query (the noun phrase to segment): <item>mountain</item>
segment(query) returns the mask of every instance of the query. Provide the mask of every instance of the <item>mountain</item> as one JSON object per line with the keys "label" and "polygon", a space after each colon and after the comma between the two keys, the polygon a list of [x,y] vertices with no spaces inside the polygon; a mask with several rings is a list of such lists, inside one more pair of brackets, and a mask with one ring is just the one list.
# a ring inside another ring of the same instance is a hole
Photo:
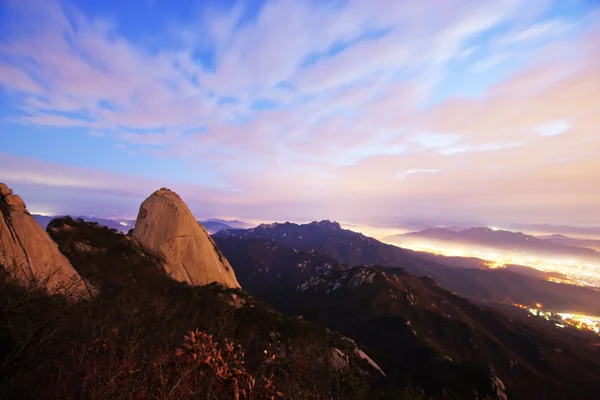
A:
{"label": "mountain", "polygon": [[231,399],[372,399],[385,398],[380,394],[391,392],[394,398],[405,396],[406,392],[384,376],[380,368],[350,339],[320,326],[278,312],[238,289],[216,285],[194,286],[172,279],[162,267],[161,261],[149,254],[128,236],[95,223],[65,217],[51,221],[47,231],[78,272],[98,288],[98,294],[84,302],[66,302],[62,296],[51,296],[35,287],[26,288],[16,283],[0,267],[0,399],[79,399],[148,398],[181,400],[194,398]]}
{"label": "mountain", "polygon": [[252,225],[242,221],[236,220],[213,219],[212,219],[207,220],[201,223],[206,224],[210,222],[222,224],[234,229],[245,229],[250,228],[253,226]]}
{"label": "mountain", "polygon": [[[509,317],[492,309],[476,305],[442,288],[429,278],[416,276],[401,268],[357,267],[347,270],[332,270],[310,279],[277,299],[277,308],[289,314],[302,315],[304,319],[323,324],[354,339],[390,377],[403,377],[409,374],[414,383],[434,392],[443,386],[451,394],[467,398],[473,389],[484,392],[494,389],[498,398],[505,394],[511,399],[570,398],[598,398],[600,394],[600,356],[598,336],[590,332],[581,332],[574,329],[559,329],[552,322],[528,318],[524,312],[518,317]],[[495,378],[490,382],[490,370]]]}
{"label": "mountain", "polygon": [[539,239],[557,244],[575,247],[581,247],[591,249],[600,252],[600,240],[596,239],[592,239],[574,238],[563,235],[557,234],[537,236],[535,236]]}
{"label": "mountain", "polygon": [[233,229],[234,227],[227,224],[223,222],[214,220],[209,220],[205,221],[200,221],[201,225],[202,224],[209,234],[213,234],[226,229]]}
{"label": "mountain", "polygon": [[600,227],[578,227],[543,224],[511,224],[510,229],[518,230],[528,232],[535,234],[539,234],[543,233],[550,234],[562,234],[580,236],[578,235],[592,236],[600,238]]}
{"label": "mountain", "polygon": [[[131,236],[95,223],[65,217],[51,221],[46,231],[79,274],[99,290],[89,301],[70,303],[61,298],[16,285],[4,274],[0,274],[0,398],[116,398],[126,393],[137,398],[201,398],[211,391],[218,398],[284,398],[316,399],[489,398],[495,399],[596,398],[599,366],[598,336],[567,328],[558,330],[552,322],[518,315],[509,317],[495,309],[482,307],[441,288],[431,277],[418,277],[401,268],[363,267],[350,268],[312,246],[305,250],[284,245],[274,240],[216,236],[215,242],[230,258],[240,280],[251,283],[247,290],[271,301],[270,307],[238,288],[227,288],[217,284],[197,286],[175,279],[164,264],[169,254],[161,256]],[[157,240],[165,230],[169,235],[182,225],[200,227],[180,198],[172,192],[162,188],[142,204],[136,227]],[[339,228],[317,223],[317,230],[333,230],[325,243],[344,255],[343,246],[335,240]],[[471,269],[448,267],[414,257],[413,261],[433,270],[439,266],[460,274]],[[194,266],[205,265],[211,254],[195,257]],[[343,231],[344,238],[354,243],[353,235]]]}
{"label": "mountain", "polygon": [[86,295],[88,291],[84,283],[65,256],[61,254],[56,245],[47,234],[35,221],[27,210],[24,201],[3,183],[0,183],[0,265],[4,265],[18,279],[25,284],[29,284],[39,281],[51,292],[74,293],[81,295]]}
{"label": "mountain", "polygon": [[246,291],[255,295],[260,292],[278,290],[285,288],[292,288],[312,277],[330,269],[339,269],[344,268],[337,261],[325,254],[315,251],[311,252],[301,251],[278,244],[270,240],[260,239],[250,239],[226,238],[215,237],[214,240],[219,248],[234,267],[239,282]]}
{"label": "mountain", "polygon": [[[221,231],[214,235],[226,257],[233,257],[225,240],[246,240],[255,239],[268,240],[281,246],[305,252],[320,252],[345,265],[381,265],[387,267],[401,267],[419,276],[424,275],[430,276],[443,287],[462,296],[480,301],[493,302],[502,301],[530,305],[540,302],[551,308],[561,311],[576,311],[596,315],[600,309],[600,292],[593,289],[547,281],[541,272],[526,268],[513,268],[489,269],[483,260],[457,257],[447,257],[404,249],[384,243],[356,232],[342,229],[338,223],[322,221],[301,225],[289,223],[264,224],[252,229]],[[247,252],[242,256],[234,255],[243,261],[231,263],[235,269],[243,266],[244,257],[257,257]],[[268,256],[261,265],[271,267]],[[288,265],[294,265],[291,259]]]}
{"label": "mountain", "polygon": [[591,249],[576,247],[545,240],[519,232],[515,232],[480,227],[457,231],[441,228],[426,229],[422,231],[391,236],[387,239],[399,244],[406,243],[427,243],[432,246],[465,245],[487,251],[502,251],[508,254],[524,255],[535,257],[550,257],[556,260],[574,261],[600,264],[600,253]]}
{"label": "mountain", "polygon": [[[77,216],[73,218],[80,218],[86,221],[97,223],[102,226],[106,226],[112,229],[116,229],[125,233],[131,229],[135,224],[135,220],[115,220],[98,218],[94,217],[84,216]],[[64,215],[58,216],[47,216],[36,214],[31,214],[34,218],[40,225],[45,230],[50,221],[57,218],[64,217]]]}
{"label": "mountain", "polygon": [[[76,216],[72,218],[80,218],[86,221],[98,223],[99,225],[106,226],[112,229],[116,229],[126,233],[135,226],[135,220],[127,220],[123,219],[119,220],[105,219],[86,216]],[[245,228],[249,225],[238,220],[228,221],[213,219],[208,219],[210,220],[200,221],[200,222],[211,235],[221,230],[238,228],[242,227]],[[36,214],[32,214],[35,220],[45,229],[50,221],[57,218],[64,217],[64,215],[60,216],[47,216]]]}
{"label": "mountain", "polygon": [[132,235],[133,239],[148,252],[159,258],[164,268],[170,276],[177,280],[187,282],[193,285],[203,285],[215,282],[227,287],[240,288],[233,270],[203,226],[198,223],[185,203],[176,193],[166,188],[161,188],[148,197],[141,205]]}
{"label": "mountain", "polygon": [[430,273],[430,267],[437,268],[432,264],[417,262],[414,251],[403,249],[383,243],[359,233],[342,229],[338,222],[322,221],[318,222],[314,221],[308,224],[280,223],[262,224],[254,228],[244,230],[234,229],[219,232],[213,236],[220,238],[234,237],[241,238],[267,239],[298,250],[309,251],[319,251],[327,254],[342,263],[350,265],[375,264],[394,266],[402,263],[407,268],[412,268],[422,274]]}

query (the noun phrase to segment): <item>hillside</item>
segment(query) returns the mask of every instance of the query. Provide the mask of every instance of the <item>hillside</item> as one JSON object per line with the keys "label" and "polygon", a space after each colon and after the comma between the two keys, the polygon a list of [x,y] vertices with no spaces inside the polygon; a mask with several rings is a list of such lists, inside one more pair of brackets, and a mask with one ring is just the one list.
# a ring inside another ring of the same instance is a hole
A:
{"label": "hillside", "polygon": [[279,290],[283,288],[292,288],[312,277],[331,269],[339,269],[344,267],[332,258],[320,252],[313,252],[299,251],[289,247],[281,245],[269,240],[257,239],[244,239],[215,237],[215,241],[220,249],[234,267],[239,281],[244,290],[253,294],[263,291]]}
{"label": "hillside", "polygon": [[98,399],[123,397],[184,399],[201,397],[214,399],[231,398],[244,388],[246,395],[239,398],[269,398],[271,394],[277,398],[375,398],[371,391],[382,375],[363,355],[352,341],[326,329],[276,312],[238,289],[226,289],[218,285],[196,287],[171,279],[154,259],[120,232],[81,220],[62,218],[49,223],[48,231],[77,271],[97,289],[90,301],[68,302],[61,296],[49,296],[40,288],[18,286],[4,271],[0,276],[0,361],[0,398],[81,398]]}
{"label": "hillside", "polygon": [[[594,289],[547,281],[541,277],[539,272],[519,269],[488,269],[483,260],[454,257],[446,257],[428,253],[412,251],[384,243],[359,233],[344,229],[337,223],[325,221],[301,225],[291,223],[277,224],[264,224],[252,229],[222,231],[214,235],[223,248],[226,256],[231,257],[224,240],[260,239],[267,240],[298,251],[323,253],[340,263],[351,266],[360,265],[380,265],[386,267],[401,267],[414,274],[430,276],[444,288],[462,296],[481,301],[505,301],[529,305],[542,302],[551,308],[595,314],[600,310],[600,293]],[[251,257],[248,252],[244,257]]]}
{"label": "hillside", "polygon": [[491,309],[476,305],[441,288],[431,278],[420,278],[402,269],[390,268],[357,267],[346,271],[329,271],[298,286],[297,290],[277,298],[278,306],[284,312],[301,315],[305,319],[323,324],[355,339],[389,375],[400,377],[410,375],[415,383],[433,391],[442,387],[466,397],[469,386],[476,382],[484,386],[490,381],[485,371],[491,367],[506,387],[506,393],[509,399],[572,398],[596,398],[600,393],[600,351],[597,346],[600,341],[597,335],[572,329],[562,330],[543,320],[532,320],[523,314],[518,317],[510,318]]}
{"label": "hillside", "polygon": [[[256,379],[255,393],[274,392],[275,398],[332,399],[422,398],[423,394],[437,398],[470,399],[474,391],[500,399],[566,398],[595,395],[600,364],[596,336],[568,329],[557,332],[552,324],[520,317],[508,317],[500,312],[478,306],[439,287],[431,277],[418,277],[401,268],[344,267],[328,256],[313,250],[305,252],[266,240],[230,238],[215,239],[225,256],[232,253],[231,264],[249,290],[272,304],[279,313],[239,289],[227,289],[218,285],[194,286],[171,279],[159,263],[126,235],[91,222],[62,218],[49,223],[48,232],[79,274],[96,289],[92,300],[72,303],[34,288],[23,288],[2,274],[0,334],[3,338],[0,354],[4,365],[0,371],[0,395],[4,397],[37,398],[41,395],[52,398],[114,398],[117,393],[139,393],[140,387],[150,396],[187,399],[194,390],[214,390],[213,399],[227,398],[233,393],[231,383]],[[223,367],[239,375],[211,376],[211,363],[197,365],[193,354],[217,354],[224,354]],[[200,368],[202,375],[187,375],[191,368]],[[172,386],[183,379],[186,387]]]}

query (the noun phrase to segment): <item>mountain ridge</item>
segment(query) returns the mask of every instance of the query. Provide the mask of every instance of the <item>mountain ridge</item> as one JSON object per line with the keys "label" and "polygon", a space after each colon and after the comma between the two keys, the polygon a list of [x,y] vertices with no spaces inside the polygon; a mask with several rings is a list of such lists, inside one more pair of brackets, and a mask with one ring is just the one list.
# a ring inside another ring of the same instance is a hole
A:
{"label": "mountain ridge", "polygon": [[415,232],[390,236],[386,239],[399,242],[408,241],[413,238],[434,241],[434,243],[465,244],[472,246],[482,246],[487,248],[521,252],[525,251],[527,254],[549,256],[547,255],[561,256],[567,258],[580,257],[582,260],[600,262],[600,254],[595,250],[572,246],[562,243],[550,242],[534,236],[522,233],[484,227],[475,227],[458,231],[441,228],[431,228]]}
{"label": "mountain ridge", "polygon": [[362,265],[381,265],[387,267],[402,267],[414,274],[430,276],[444,287],[463,296],[481,300],[492,301],[510,299],[513,303],[530,304],[540,302],[559,309],[575,310],[592,314],[600,309],[600,294],[597,290],[550,282],[542,278],[539,271],[525,269],[526,274],[515,268],[490,269],[483,260],[446,257],[404,249],[390,244],[386,244],[357,232],[341,229],[339,225],[325,220],[322,224],[315,222],[308,224],[280,223],[264,224],[252,229],[222,231],[214,235],[216,240],[239,239],[256,239],[269,240],[299,251],[311,252],[316,251],[326,254],[338,262],[347,266]]}
{"label": "mountain ridge", "polygon": [[[598,381],[591,372],[600,367],[600,355],[594,345],[597,340],[595,334],[573,330],[564,332],[544,320],[534,321],[524,315],[512,318],[484,306],[477,305],[442,288],[427,277],[418,277],[402,268],[367,267],[359,266],[344,270],[331,270],[314,277],[299,285],[295,291],[282,294],[271,303],[284,312],[292,314],[300,314],[307,320],[320,323],[354,338],[361,347],[368,351],[377,363],[390,374],[404,375],[409,368],[419,384],[446,387],[460,393],[461,379],[479,379],[482,386],[488,382],[482,366],[490,363],[507,389],[508,398],[550,398],[561,392],[563,396],[578,395],[562,388],[564,384],[581,380],[581,397],[598,392]],[[557,373],[553,366],[559,366],[569,373]],[[505,391],[498,391],[497,396],[501,396]]]}

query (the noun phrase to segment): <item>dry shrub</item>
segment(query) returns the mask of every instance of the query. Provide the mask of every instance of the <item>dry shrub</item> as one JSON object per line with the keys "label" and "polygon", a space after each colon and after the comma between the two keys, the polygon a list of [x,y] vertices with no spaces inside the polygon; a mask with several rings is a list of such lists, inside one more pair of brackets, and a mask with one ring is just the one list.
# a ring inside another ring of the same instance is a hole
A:
{"label": "dry shrub", "polygon": [[176,353],[184,365],[194,368],[196,374],[200,374],[200,379],[205,380],[209,385],[208,393],[213,394],[215,398],[252,399],[274,399],[283,395],[276,390],[273,380],[273,368],[267,368],[278,356],[265,349],[264,370],[270,370],[265,374],[260,374],[258,382],[246,369],[244,358],[245,355],[240,346],[229,339],[224,339],[221,345],[215,342],[213,336],[196,330],[190,333],[184,337],[183,349],[177,349]]}
{"label": "dry shrub", "polygon": [[246,370],[245,355],[240,346],[229,339],[217,340],[211,335],[197,330],[187,333],[181,348],[159,348],[145,349],[142,356],[135,343],[129,343],[123,348],[119,332],[115,327],[104,339],[97,338],[89,345],[75,344],[71,352],[74,371],[68,372],[60,367],[50,380],[57,384],[52,393],[52,398],[123,399],[187,399],[191,398],[241,400],[276,399],[284,397],[274,386],[272,362],[278,357],[265,349],[264,367],[255,377]]}

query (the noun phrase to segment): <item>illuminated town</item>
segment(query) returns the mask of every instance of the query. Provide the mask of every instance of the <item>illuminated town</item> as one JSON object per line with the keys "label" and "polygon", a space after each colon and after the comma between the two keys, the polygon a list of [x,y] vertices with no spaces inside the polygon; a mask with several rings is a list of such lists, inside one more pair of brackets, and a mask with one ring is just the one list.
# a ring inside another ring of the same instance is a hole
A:
{"label": "illuminated town", "polygon": [[536,303],[535,306],[530,306],[513,303],[508,303],[514,306],[522,309],[528,312],[532,316],[540,317],[552,323],[559,328],[572,327],[581,330],[591,331],[597,334],[600,334],[600,316],[593,316],[576,313],[560,312],[545,310],[544,311],[542,303]]}
{"label": "illuminated town", "polygon": [[527,311],[533,315],[543,318],[554,323],[558,328],[565,328],[566,326],[570,326],[580,330],[588,330],[600,334],[600,316],[592,316],[573,313],[568,313],[545,311],[540,308],[528,308]]}
{"label": "illuminated town", "polygon": [[491,269],[499,268],[503,268],[509,265],[519,265],[529,267],[543,272],[557,274],[545,277],[548,281],[567,284],[600,288],[600,266],[574,262],[561,262],[546,258],[542,259],[517,253],[505,254],[485,252],[471,248],[443,246],[434,246],[427,244],[402,242],[401,247],[417,251],[423,251],[435,254],[452,257],[470,257],[479,258],[485,260],[485,265]]}

